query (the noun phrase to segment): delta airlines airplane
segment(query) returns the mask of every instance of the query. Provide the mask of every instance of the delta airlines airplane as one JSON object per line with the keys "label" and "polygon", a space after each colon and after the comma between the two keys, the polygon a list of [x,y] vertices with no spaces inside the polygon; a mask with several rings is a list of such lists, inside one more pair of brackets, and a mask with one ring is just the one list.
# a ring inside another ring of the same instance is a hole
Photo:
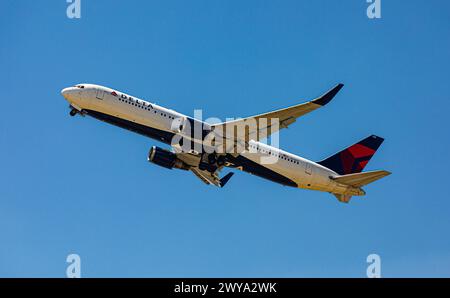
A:
{"label": "delta airlines airplane", "polygon": [[[349,147],[319,162],[314,162],[260,142],[262,140],[293,124],[297,118],[328,104],[344,85],[339,84],[325,94],[311,101],[275,111],[246,118],[215,124],[207,123],[107,87],[91,84],[80,84],[64,89],[60,92],[70,105],[70,115],[86,115],[157,140],[171,146],[171,151],[154,146],[149,150],[148,161],[168,169],[178,169],[190,171],[206,184],[211,184],[223,188],[233,174],[233,171],[220,178],[220,171],[226,167],[235,168],[278,183],[282,185],[331,193],[341,202],[349,203],[351,196],[364,196],[365,192],[362,187],[390,174],[390,172],[381,170],[365,172],[361,172],[384,140],[383,138],[372,135]],[[245,127],[237,137],[235,127]],[[212,136],[213,141],[206,142]],[[218,146],[224,150],[217,150]]]}

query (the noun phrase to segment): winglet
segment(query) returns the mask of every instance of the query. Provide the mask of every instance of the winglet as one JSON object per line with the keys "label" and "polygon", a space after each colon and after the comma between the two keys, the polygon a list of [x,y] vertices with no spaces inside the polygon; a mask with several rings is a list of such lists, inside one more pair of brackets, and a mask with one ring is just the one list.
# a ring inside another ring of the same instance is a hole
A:
{"label": "winglet", "polygon": [[229,173],[222,178],[220,180],[220,187],[224,187],[229,180],[233,175],[235,173],[231,172]]}
{"label": "winglet", "polygon": [[325,94],[318,98],[312,101],[312,103],[317,104],[323,106],[330,102],[335,96],[342,88],[345,85],[341,83],[339,83],[339,84]]}

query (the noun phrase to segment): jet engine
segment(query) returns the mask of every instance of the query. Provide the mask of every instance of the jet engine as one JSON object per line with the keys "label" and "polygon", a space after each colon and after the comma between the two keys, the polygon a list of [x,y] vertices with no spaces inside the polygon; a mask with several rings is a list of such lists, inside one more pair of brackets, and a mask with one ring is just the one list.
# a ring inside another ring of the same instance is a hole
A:
{"label": "jet engine", "polygon": [[189,168],[184,162],[177,158],[176,154],[168,150],[160,148],[156,146],[152,146],[149,152],[148,157],[148,161],[165,168],[170,169],[176,168],[179,169],[188,170]]}

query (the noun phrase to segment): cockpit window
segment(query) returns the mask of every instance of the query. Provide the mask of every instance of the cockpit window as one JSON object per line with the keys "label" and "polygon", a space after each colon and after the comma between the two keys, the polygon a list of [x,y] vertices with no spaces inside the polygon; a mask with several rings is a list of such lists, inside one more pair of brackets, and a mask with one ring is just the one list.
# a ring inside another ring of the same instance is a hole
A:
{"label": "cockpit window", "polygon": [[75,85],[75,87],[83,89],[85,87],[82,85]]}

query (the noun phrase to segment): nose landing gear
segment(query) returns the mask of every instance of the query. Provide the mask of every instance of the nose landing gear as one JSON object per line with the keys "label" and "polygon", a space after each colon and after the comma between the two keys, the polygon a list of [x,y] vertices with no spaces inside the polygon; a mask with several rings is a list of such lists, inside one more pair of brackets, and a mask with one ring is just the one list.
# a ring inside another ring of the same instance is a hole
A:
{"label": "nose landing gear", "polygon": [[72,116],[74,116],[79,113],[78,112],[76,109],[71,109],[70,114],[69,112],[70,116],[74,117]]}

